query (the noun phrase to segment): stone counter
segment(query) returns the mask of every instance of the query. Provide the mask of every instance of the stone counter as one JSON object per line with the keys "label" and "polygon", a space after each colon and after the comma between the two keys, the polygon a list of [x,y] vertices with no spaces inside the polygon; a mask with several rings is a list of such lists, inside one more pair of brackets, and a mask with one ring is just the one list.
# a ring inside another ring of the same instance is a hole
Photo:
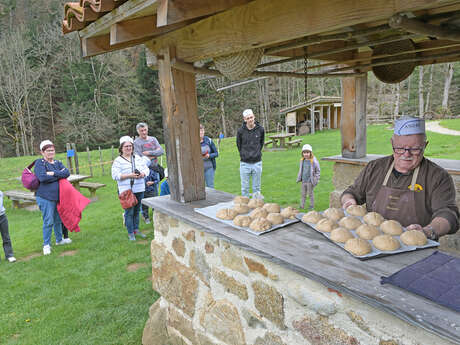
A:
{"label": "stone counter", "polygon": [[321,235],[303,224],[299,223],[259,236],[238,230],[196,213],[193,209],[231,200],[233,195],[207,188],[207,199],[187,204],[180,204],[170,200],[168,196],[145,199],[143,203],[154,209],[155,240],[151,243],[153,289],[162,295],[150,309],[150,317],[145,326],[143,337],[143,345],[189,344],[206,345],[240,345],[351,344],[371,345],[460,344],[460,314],[390,285],[380,285],[380,277],[388,275],[431,254],[434,250],[430,249],[364,261],[357,260]]}

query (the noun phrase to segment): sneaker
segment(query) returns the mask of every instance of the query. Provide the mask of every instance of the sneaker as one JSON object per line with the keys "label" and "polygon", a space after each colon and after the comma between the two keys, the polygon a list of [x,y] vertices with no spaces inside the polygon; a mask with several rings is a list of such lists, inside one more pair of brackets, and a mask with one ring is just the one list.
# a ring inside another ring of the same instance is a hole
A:
{"label": "sneaker", "polygon": [[64,245],[68,242],[63,241],[65,240],[63,238],[62,240],[58,242],[56,240],[56,245]]}
{"label": "sneaker", "polygon": [[8,261],[11,263],[16,262],[16,258],[12,256],[8,258]]}
{"label": "sneaker", "polygon": [[142,238],[146,238],[146,235],[142,233],[138,230],[134,230],[134,234],[140,236]]}
{"label": "sneaker", "polygon": [[61,242],[65,243],[63,244],[68,244],[72,243],[72,240],[69,238],[64,238]]}
{"label": "sneaker", "polygon": [[136,239],[134,233],[128,233],[128,237],[130,241],[135,241]]}
{"label": "sneaker", "polygon": [[46,255],[50,255],[51,253],[51,249],[50,245],[47,245],[43,246],[43,254]]}
{"label": "sneaker", "polygon": [[124,212],[122,212],[122,221],[124,227],[125,225],[125,219]]}

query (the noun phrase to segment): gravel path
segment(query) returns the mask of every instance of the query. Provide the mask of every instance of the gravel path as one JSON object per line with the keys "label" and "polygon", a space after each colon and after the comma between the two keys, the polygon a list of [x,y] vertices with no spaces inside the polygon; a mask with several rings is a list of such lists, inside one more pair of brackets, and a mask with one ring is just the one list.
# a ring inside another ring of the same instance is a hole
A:
{"label": "gravel path", "polygon": [[458,136],[460,136],[460,131],[448,129],[449,128],[445,128],[439,125],[439,121],[435,121],[431,122],[427,122],[426,125],[426,130],[429,131],[444,134]]}

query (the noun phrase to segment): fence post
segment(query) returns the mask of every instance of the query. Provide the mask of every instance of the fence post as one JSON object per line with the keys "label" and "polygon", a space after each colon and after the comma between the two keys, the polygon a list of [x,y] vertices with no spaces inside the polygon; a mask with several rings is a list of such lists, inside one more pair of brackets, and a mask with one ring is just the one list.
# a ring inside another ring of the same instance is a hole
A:
{"label": "fence post", "polygon": [[90,175],[93,176],[93,172],[91,160],[90,151],[88,145],[86,148],[88,160],[89,167],[90,171]]}
{"label": "fence post", "polygon": [[111,149],[111,158],[112,162],[113,162],[115,158],[114,155],[114,147],[112,144]]}
{"label": "fence post", "polygon": [[71,147],[70,143],[66,143],[66,156],[68,168],[71,174],[73,174],[74,173],[72,161],[71,157],[69,157],[68,152],[70,149],[71,151]]}
{"label": "fence post", "polygon": [[100,164],[102,172],[102,175],[105,175],[103,161],[102,156],[102,152],[100,146],[98,147],[100,158]]}
{"label": "fence post", "polygon": [[74,143],[71,144],[73,151],[74,149],[74,159],[76,174],[80,174],[79,166],[78,155],[76,147],[76,144]]}

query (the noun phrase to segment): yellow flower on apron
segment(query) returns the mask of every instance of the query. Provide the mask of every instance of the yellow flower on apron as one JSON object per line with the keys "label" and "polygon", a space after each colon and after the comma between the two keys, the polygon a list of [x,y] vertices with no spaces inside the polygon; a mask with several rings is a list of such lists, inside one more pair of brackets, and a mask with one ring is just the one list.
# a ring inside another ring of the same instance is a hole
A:
{"label": "yellow flower on apron", "polygon": [[[414,189],[415,192],[423,191],[423,187],[421,185],[417,184],[415,184]],[[411,189],[411,185],[410,186],[409,184],[408,189]]]}

